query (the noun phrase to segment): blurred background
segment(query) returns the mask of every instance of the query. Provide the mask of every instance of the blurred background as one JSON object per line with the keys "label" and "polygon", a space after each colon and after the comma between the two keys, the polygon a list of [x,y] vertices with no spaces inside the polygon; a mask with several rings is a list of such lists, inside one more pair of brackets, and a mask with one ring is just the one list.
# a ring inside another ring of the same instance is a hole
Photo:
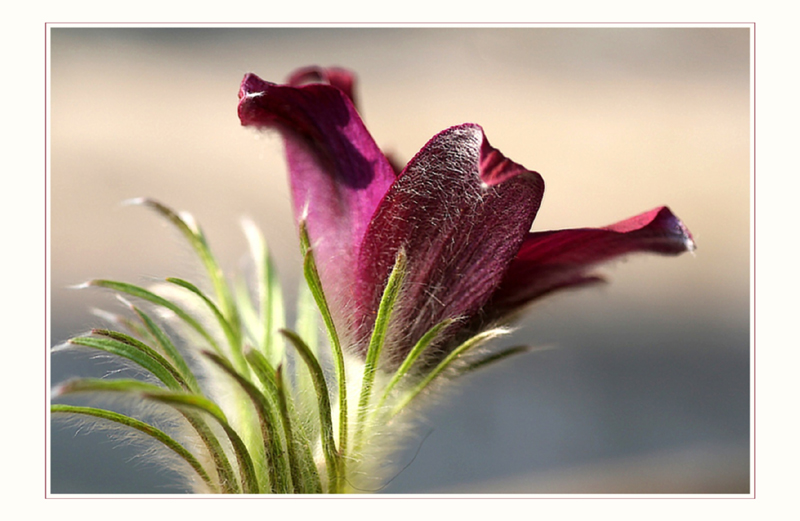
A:
{"label": "blurred background", "polygon": [[[247,250],[239,219],[248,215],[262,227],[278,263],[289,298],[296,293],[299,259],[279,138],[240,127],[236,112],[238,85],[246,71],[279,83],[295,68],[311,64],[349,67],[358,74],[357,96],[363,118],[379,145],[406,162],[435,132],[467,121],[481,124],[492,144],[513,160],[541,173],[548,187],[534,230],[605,225],[666,203],[692,229],[698,251],[677,258],[633,257],[600,269],[612,283],[603,287],[557,295],[532,307],[519,324],[519,330],[502,344],[547,347],[475,374],[429,412],[398,461],[398,473],[382,491],[392,493],[748,493],[750,486],[750,30],[736,27],[692,28],[51,28],[50,70],[51,336],[54,345],[103,323],[89,312],[94,306],[118,312],[123,308],[107,293],[68,287],[99,277],[144,284],[168,276],[194,277],[200,271],[175,232],[149,211],[119,204],[132,197],[148,196],[195,215],[227,270],[238,269]],[[55,493],[182,493],[170,471],[147,464],[134,447],[118,446],[101,434],[54,423],[51,438],[51,490]],[[118,366],[85,355],[57,354],[50,359],[53,384],[76,375],[102,375]]]}

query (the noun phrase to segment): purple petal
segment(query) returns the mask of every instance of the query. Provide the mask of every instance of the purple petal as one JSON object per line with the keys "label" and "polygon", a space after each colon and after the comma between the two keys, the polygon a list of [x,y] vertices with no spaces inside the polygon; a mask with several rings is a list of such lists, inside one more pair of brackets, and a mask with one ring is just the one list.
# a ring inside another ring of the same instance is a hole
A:
{"label": "purple petal", "polygon": [[[395,314],[390,343],[408,349],[431,327],[442,319],[471,315],[481,309],[498,285],[509,264],[514,258],[538,210],[545,186],[540,176],[507,159],[489,144],[479,126],[471,123],[448,129],[431,139],[406,167],[384,198],[370,224],[360,251],[358,298],[363,326],[362,339],[368,334],[384,287],[399,248],[404,248],[408,259],[407,273],[399,309]],[[394,351],[394,356],[403,356],[405,352]]]}
{"label": "purple petal", "polygon": [[[328,68],[324,68],[316,66],[311,66],[295,70],[289,78],[287,84],[293,86],[299,86],[311,83],[324,83],[338,88],[344,92],[356,108],[358,108],[355,96],[355,75],[350,71],[346,69],[334,67]],[[393,153],[384,150],[384,154],[389,162],[396,176],[404,169],[405,164],[398,160]]]}
{"label": "purple petal", "polygon": [[305,215],[309,234],[326,294],[336,303],[347,298],[355,279],[356,254],[371,217],[395,178],[392,168],[366,129],[349,97],[340,89],[329,85],[317,84],[296,87],[272,84],[248,73],[243,80],[239,94],[239,115],[242,125],[278,129],[284,137],[295,213],[298,220]]}
{"label": "purple petal", "polygon": [[291,74],[286,84],[295,87],[311,83],[324,83],[342,90],[346,96],[350,99],[354,106],[358,106],[355,99],[355,75],[350,71],[346,69],[335,67],[326,68],[315,66],[309,66],[295,71]]}
{"label": "purple petal", "polygon": [[602,281],[599,277],[588,274],[589,270],[599,264],[630,253],[645,252],[673,255],[694,250],[695,246],[691,234],[679,219],[666,207],[660,207],[620,222],[600,229],[587,228],[529,233],[523,243],[518,255],[510,265],[498,289],[484,310],[488,318],[495,319],[513,312],[531,301],[560,289],[575,287]]}

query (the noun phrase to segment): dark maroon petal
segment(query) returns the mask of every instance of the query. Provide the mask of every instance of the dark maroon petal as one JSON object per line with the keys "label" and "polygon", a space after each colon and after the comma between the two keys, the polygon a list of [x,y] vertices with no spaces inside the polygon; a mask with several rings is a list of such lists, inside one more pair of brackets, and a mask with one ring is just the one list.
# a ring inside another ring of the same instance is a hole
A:
{"label": "dark maroon petal", "polygon": [[355,106],[357,106],[355,98],[355,77],[353,73],[346,69],[335,67],[326,68],[315,66],[309,66],[294,71],[290,76],[287,82],[288,86],[299,86],[311,83],[325,83],[342,90]]}
{"label": "dark maroon petal", "polygon": [[[340,89],[348,96],[355,107],[358,108],[355,95],[355,75],[350,71],[346,69],[334,67],[326,68],[315,66],[310,66],[293,71],[286,84],[293,86],[299,86],[311,83],[324,83]],[[397,176],[404,168],[405,164],[396,158],[394,154],[390,152],[385,151],[383,152]]]}
{"label": "dark maroon petal", "polygon": [[517,256],[510,265],[498,289],[484,311],[488,319],[495,319],[513,312],[531,301],[557,290],[581,286],[603,280],[588,273],[596,265],[630,253],[645,252],[673,255],[693,250],[695,246],[691,234],[679,219],[666,207],[660,207],[620,222],[600,229],[587,228],[528,233]]}
{"label": "dark maroon petal", "polygon": [[366,129],[350,99],[339,89],[322,83],[296,87],[268,83],[249,73],[242,82],[238,112],[242,125],[278,129],[284,137],[295,213],[298,220],[304,215],[322,280],[329,298],[339,306],[350,294],[355,278],[356,254],[372,215],[395,178],[392,168]]}
{"label": "dark maroon petal", "polygon": [[402,357],[427,330],[442,319],[470,315],[477,312],[494,292],[509,264],[514,258],[538,210],[545,186],[540,176],[507,159],[489,145],[479,125],[467,124],[448,129],[431,139],[406,167],[384,198],[371,222],[360,251],[357,301],[361,304],[362,340],[369,332],[383,289],[399,248],[404,247],[408,260],[407,274],[399,309],[395,314],[388,346],[398,346],[392,355]]}

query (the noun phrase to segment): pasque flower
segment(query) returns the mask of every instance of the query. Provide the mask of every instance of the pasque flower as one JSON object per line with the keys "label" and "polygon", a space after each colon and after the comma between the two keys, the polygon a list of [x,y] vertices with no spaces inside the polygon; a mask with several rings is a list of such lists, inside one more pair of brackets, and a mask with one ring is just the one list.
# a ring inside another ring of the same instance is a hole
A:
{"label": "pasque flower", "polygon": [[[51,413],[141,433],[185,468],[184,479],[197,491],[219,493],[335,493],[379,490],[391,468],[388,456],[410,431],[413,416],[405,412],[431,389],[488,363],[524,351],[517,347],[485,352],[475,347],[508,331],[504,327],[524,306],[552,292],[601,281],[591,270],[597,265],[632,252],[676,254],[695,248],[690,232],[665,206],[606,227],[530,233],[545,190],[542,176],[510,160],[491,145],[479,125],[468,123],[448,128],[434,137],[401,169],[380,150],[364,126],[355,105],[353,75],[345,70],[313,67],[297,70],[285,85],[268,83],[249,73],[241,83],[238,112],[243,125],[277,130],[284,137],[294,209],[299,227],[306,285],[301,287],[295,331],[286,328],[280,285],[264,242],[254,225],[246,226],[255,265],[254,286],[230,285],[194,219],[147,198],[134,201],[159,213],[177,227],[194,250],[208,275],[211,291],[174,276],[152,289],[104,279],[85,284],[118,292],[134,318],[105,314],[121,331],[97,328],[54,349],[89,348],[124,358],[147,374],[147,380],[78,378],[59,385],[54,394],[59,398],[78,393],[123,396],[132,400],[134,415],[82,405],[53,404]],[[321,355],[316,330],[321,316],[328,334],[332,356]],[[157,421],[139,419],[155,409],[170,419]]]}
{"label": "pasque flower", "polygon": [[600,281],[590,270],[598,264],[635,251],[677,255],[695,247],[690,232],[665,206],[606,227],[529,233],[543,196],[544,184],[540,175],[507,158],[490,144],[481,126],[469,123],[451,127],[435,135],[400,172],[380,150],[359,116],[353,95],[354,76],[346,70],[311,67],[294,72],[286,85],[272,84],[248,73],[240,88],[239,116],[244,126],[277,129],[284,138],[296,219],[304,222],[314,248],[325,294],[335,303],[331,307],[337,327],[353,350],[365,352],[384,289],[399,250],[407,257],[404,283],[386,340],[385,361],[389,366],[399,363],[426,332],[445,319],[456,319],[428,350],[429,362],[436,362],[452,350],[461,339],[491,324],[503,322],[532,301],[552,292]]}

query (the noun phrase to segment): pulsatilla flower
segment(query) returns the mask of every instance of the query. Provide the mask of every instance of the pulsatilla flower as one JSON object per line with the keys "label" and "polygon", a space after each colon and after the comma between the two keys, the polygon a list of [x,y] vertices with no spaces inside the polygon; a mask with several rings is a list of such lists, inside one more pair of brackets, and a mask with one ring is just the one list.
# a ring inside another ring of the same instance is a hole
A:
{"label": "pulsatilla flower", "polygon": [[384,355],[389,366],[400,363],[423,335],[442,320],[455,320],[429,348],[428,363],[435,363],[451,352],[462,339],[491,324],[503,323],[528,303],[557,290],[584,285],[602,280],[589,271],[598,264],[632,252],[676,254],[695,248],[687,227],[664,206],[607,227],[529,233],[543,196],[544,184],[540,175],[508,159],[490,144],[481,127],[470,123],[448,128],[432,138],[402,170],[398,171],[376,145],[359,116],[353,96],[354,77],[345,70],[310,67],[294,73],[286,85],[270,84],[249,73],[240,88],[239,115],[243,125],[277,129],[284,138],[296,218],[304,223],[316,253],[323,289],[331,301],[337,329],[344,333],[351,348],[365,353],[384,288],[400,251],[407,257],[404,281],[387,335]]}
{"label": "pulsatilla flower", "polygon": [[[112,290],[122,297],[132,317],[105,314],[117,329],[95,329],[54,349],[87,348],[122,357],[148,375],[146,380],[77,378],[60,384],[53,393],[58,399],[79,393],[128,397],[134,413],[60,403],[52,405],[51,414],[138,433],[162,449],[185,470],[183,476],[194,491],[218,493],[333,493],[378,491],[392,471],[390,454],[414,427],[410,406],[458,376],[525,350],[519,347],[483,351],[477,347],[507,332],[505,327],[524,306],[550,293],[601,281],[592,271],[596,265],[636,251],[674,255],[695,248],[689,231],[665,206],[606,227],[530,233],[545,187],[540,175],[508,159],[490,144],[481,127],[470,123],[451,127],[436,135],[401,169],[379,149],[363,124],[355,104],[353,75],[347,70],[312,67],[296,71],[285,85],[271,84],[249,73],[240,85],[238,114],[244,126],[276,130],[284,137],[295,216],[299,226],[305,283],[301,288],[295,328],[287,329],[279,282],[266,246],[254,225],[245,226],[256,267],[253,287],[228,283],[199,225],[190,217],[147,198],[133,201],[157,211],[182,233],[205,268],[211,290],[174,276],[152,289],[110,280],[95,280],[85,285]],[[320,317],[328,336],[330,355],[323,355],[317,332]],[[157,411],[157,419],[139,418]]]}

